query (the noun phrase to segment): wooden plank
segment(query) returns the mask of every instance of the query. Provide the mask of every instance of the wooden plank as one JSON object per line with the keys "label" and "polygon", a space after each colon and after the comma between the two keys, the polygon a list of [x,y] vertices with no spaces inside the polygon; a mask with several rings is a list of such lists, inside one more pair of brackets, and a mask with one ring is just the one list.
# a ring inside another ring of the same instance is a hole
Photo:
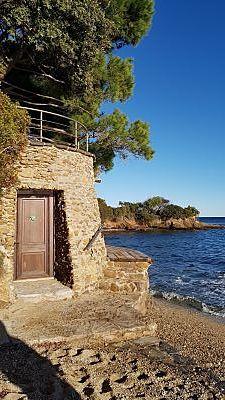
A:
{"label": "wooden plank", "polygon": [[131,254],[128,250],[127,248],[125,251],[125,248],[122,252],[122,256],[132,261],[135,261],[136,260],[136,256],[135,254]]}
{"label": "wooden plank", "polygon": [[106,246],[107,252],[107,254],[110,259],[110,260],[114,261],[118,261],[118,257],[116,255],[114,250],[116,250],[111,246]]}
{"label": "wooden plank", "polygon": [[110,253],[108,252],[107,254],[110,260],[114,261],[118,261],[118,257],[113,253],[112,252]]}
{"label": "wooden plank", "polygon": [[119,249],[118,247],[117,247],[113,249],[113,252],[114,256],[118,259],[116,260],[120,260],[122,259],[123,261],[124,257],[123,254]]}
{"label": "wooden plank", "polygon": [[150,257],[146,255],[145,254],[135,250],[131,249],[127,249],[128,253],[133,257],[136,259],[145,260],[151,259],[150,258]]}
{"label": "wooden plank", "polygon": [[139,259],[152,259],[149,256],[139,251],[132,249],[128,248],[130,249],[127,249],[128,252],[135,257]]}
{"label": "wooden plank", "polygon": [[144,260],[148,259],[148,257],[142,253],[139,252],[135,250],[126,248],[120,248],[121,252],[120,253],[122,258],[123,258],[131,260]]}
{"label": "wooden plank", "polygon": [[107,250],[107,254],[111,261],[122,261],[127,262],[125,261],[132,262],[146,262],[151,263],[152,259],[148,256],[138,251],[128,248],[119,247],[115,246],[106,246]]}
{"label": "wooden plank", "polygon": [[127,258],[125,256],[124,254],[124,250],[119,248],[116,248],[115,251],[116,256],[117,255],[119,259],[121,258],[125,258],[123,257]]}

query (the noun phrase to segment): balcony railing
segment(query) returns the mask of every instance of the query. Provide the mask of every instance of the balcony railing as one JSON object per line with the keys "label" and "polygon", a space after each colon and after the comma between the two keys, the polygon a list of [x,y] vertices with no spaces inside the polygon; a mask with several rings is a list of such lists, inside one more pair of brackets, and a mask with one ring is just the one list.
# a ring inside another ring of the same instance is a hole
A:
{"label": "balcony railing", "polygon": [[29,128],[29,138],[32,140],[36,140],[41,142],[60,143],[68,146],[75,149],[81,149],[89,151],[89,134],[86,127],[82,123],[62,114],[56,113],[42,109],[22,106],[18,106],[19,108],[27,110],[31,118],[31,122]]}
{"label": "balcony railing", "polygon": [[[29,139],[41,142],[46,142],[62,144],[75,149],[89,150],[90,135],[86,127],[80,122],[67,116],[67,108],[62,100],[56,98],[33,92],[21,87],[19,87],[9,82],[3,81],[0,84],[0,90],[2,90],[12,99],[20,103],[19,108],[27,110],[30,116],[31,120],[29,128]],[[56,109],[60,112],[57,112],[51,111]]]}

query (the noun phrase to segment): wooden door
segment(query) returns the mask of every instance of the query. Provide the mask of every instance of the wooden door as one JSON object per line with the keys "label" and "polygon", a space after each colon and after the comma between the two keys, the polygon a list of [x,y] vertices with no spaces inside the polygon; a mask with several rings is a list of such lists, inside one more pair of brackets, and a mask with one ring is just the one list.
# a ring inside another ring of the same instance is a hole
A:
{"label": "wooden door", "polygon": [[46,196],[27,194],[29,195],[18,195],[17,221],[16,260],[16,279],[23,279],[47,277],[52,276],[53,270],[53,195]]}

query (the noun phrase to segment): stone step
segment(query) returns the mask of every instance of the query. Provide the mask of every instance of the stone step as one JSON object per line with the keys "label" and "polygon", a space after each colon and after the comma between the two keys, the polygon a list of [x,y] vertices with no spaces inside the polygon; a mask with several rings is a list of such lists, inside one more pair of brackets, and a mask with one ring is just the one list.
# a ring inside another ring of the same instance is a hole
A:
{"label": "stone step", "polygon": [[43,278],[44,279],[31,280],[17,281],[13,282],[13,291],[16,299],[20,299],[20,300],[36,302],[45,300],[52,301],[71,299],[73,296],[73,292],[72,290],[55,279]]}
{"label": "stone step", "polygon": [[143,336],[134,340],[133,341],[134,343],[144,347],[149,346],[159,347],[159,346],[161,342],[159,338],[154,336]]}
{"label": "stone step", "polygon": [[27,341],[25,342],[31,346],[38,345],[46,345],[50,343],[58,343],[66,345],[71,344],[76,344],[81,346],[85,344],[90,346],[91,345],[101,344],[105,346],[111,343],[111,344],[115,343],[119,347],[123,346],[127,342],[133,342],[140,345],[155,346],[159,346],[160,341],[156,337],[157,327],[156,323],[152,322],[147,325],[142,325],[138,324],[131,328],[129,326],[125,327],[118,327],[118,329],[114,329],[110,330],[107,329],[103,330],[90,331],[89,333],[85,331],[81,333],[68,336],[50,336],[46,337],[39,335],[38,339],[25,340]]}

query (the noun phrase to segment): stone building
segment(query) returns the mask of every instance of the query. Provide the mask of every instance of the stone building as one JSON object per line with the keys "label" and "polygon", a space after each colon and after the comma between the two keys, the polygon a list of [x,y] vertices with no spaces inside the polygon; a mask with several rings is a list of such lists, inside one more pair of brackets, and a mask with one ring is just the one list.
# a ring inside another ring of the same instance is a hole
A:
{"label": "stone building", "polygon": [[93,165],[93,154],[80,150],[76,150],[59,145],[49,145],[43,142],[30,142],[19,164],[17,186],[3,191],[0,204],[0,301],[12,301],[22,293],[22,298],[26,295],[33,296],[39,289],[42,299],[47,294],[49,299],[53,297],[60,298],[78,296],[85,292],[89,292],[98,290],[127,293],[137,292],[142,293],[148,291],[147,269],[151,261],[149,257],[129,249],[123,249],[108,247],[108,254],[100,228],[101,224],[97,199],[94,186],[95,181]]}
{"label": "stone building", "polygon": [[[0,301],[12,301],[18,297],[33,297],[37,295],[51,299],[78,296],[85,292],[100,290],[118,292],[137,292],[142,293],[148,291],[147,278],[147,268],[151,261],[148,257],[142,254],[114,248],[107,251],[101,231],[100,215],[94,186],[95,180],[93,164],[94,156],[88,152],[89,136],[83,125],[63,115],[40,109],[26,107],[32,117],[29,129],[29,143],[18,164],[18,177],[17,184],[10,189],[2,189],[0,201]],[[74,135],[64,129],[65,121],[76,125]],[[65,140],[59,140],[56,135],[63,135]],[[81,150],[81,143],[86,146],[86,150]]]}
{"label": "stone building", "polygon": [[[16,187],[4,191],[1,201],[0,216],[1,220],[0,229],[2,266],[0,273],[0,300],[12,300],[15,293],[16,281],[43,279],[48,280],[54,277],[65,285],[73,289],[74,294],[78,295],[86,291],[98,289],[101,276],[107,261],[106,256],[106,250],[103,237],[99,234],[100,217],[96,195],[94,187],[93,156],[87,152],[44,143],[31,141],[19,164],[18,183]],[[91,243],[94,236],[95,240]]]}

